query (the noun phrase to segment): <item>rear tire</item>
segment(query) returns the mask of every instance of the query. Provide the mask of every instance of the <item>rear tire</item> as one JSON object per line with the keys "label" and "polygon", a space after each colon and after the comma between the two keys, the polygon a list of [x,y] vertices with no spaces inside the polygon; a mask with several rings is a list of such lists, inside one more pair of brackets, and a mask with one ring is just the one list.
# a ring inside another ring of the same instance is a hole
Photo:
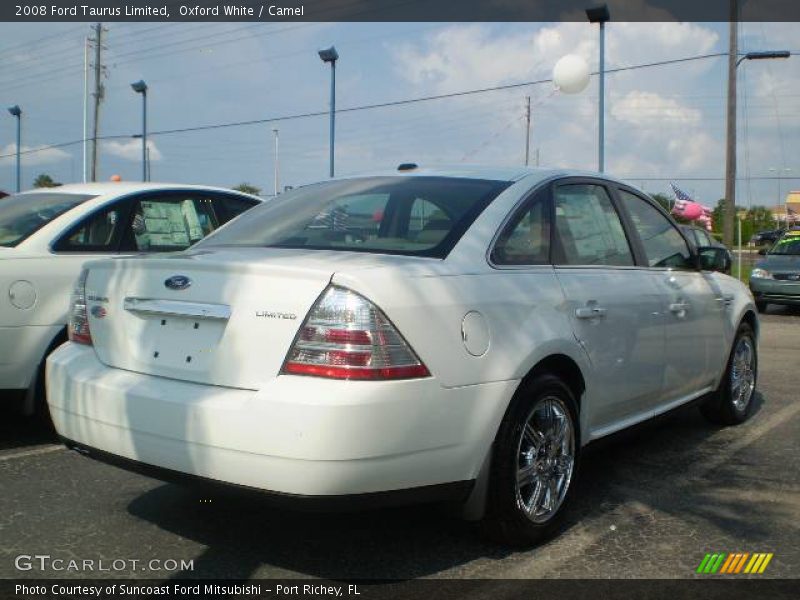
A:
{"label": "rear tire", "polygon": [[45,380],[45,368],[46,356],[42,361],[37,370],[35,381],[33,383],[33,404],[34,418],[44,427],[50,431],[55,431],[47,400]]}
{"label": "rear tire", "polygon": [[758,367],[757,347],[754,332],[751,326],[746,323],[741,323],[737,332],[728,361],[725,373],[719,386],[700,406],[701,413],[711,422],[723,425],[734,425],[742,423],[749,418],[751,411],[756,388]]}
{"label": "rear tire", "polygon": [[499,428],[495,441],[489,484],[487,512],[481,524],[484,534],[495,542],[514,547],[527,547],[545,539],[557,531],[571,496],[578,470],[580,440],[575,397],[563,381],[553,375],[540,375],[522,384],[517,391]]}

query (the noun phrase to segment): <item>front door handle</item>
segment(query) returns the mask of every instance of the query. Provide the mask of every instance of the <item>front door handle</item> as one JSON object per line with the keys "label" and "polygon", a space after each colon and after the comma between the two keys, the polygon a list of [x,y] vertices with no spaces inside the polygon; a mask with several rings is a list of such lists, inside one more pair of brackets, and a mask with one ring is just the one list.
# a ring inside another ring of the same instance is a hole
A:
{"label": "front door handle", "polygon": [[586,319],[601,318],[605,317],[606,313],[606,309],[601,307],[595,306],[581,308],[575,309],[575,314],[577,318],[582,319]]}

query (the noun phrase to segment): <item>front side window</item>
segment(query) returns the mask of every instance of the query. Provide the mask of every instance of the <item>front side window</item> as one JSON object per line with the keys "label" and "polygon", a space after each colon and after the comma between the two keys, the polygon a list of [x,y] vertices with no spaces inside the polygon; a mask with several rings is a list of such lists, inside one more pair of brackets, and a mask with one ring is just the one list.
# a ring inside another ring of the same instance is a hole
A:
{"label": "front side window", "polygon": [[688,245],[677,229],[666,216],[644,199],[624,190],[620,190],[620,195],[623,203],[629,213],[643,245],[649,267],[664,267],[688,269],[693,269],[691,254]]}
{"label": "front side window", "polygon": [[572,265],[592,265],[629,266],[635,263],[619,216],[611,201],[609,194],[603,186],[592,184],[570,184],[556,186],[554,197],[556,231],[563,254],[563,264]]}
{"label": "front side window", "polygon": [[162,197],[145,197],[134,202],[133,212],[123,249],[125,251],[154,252],[183,250],[200,240],[219,226],[212,199],[187,195],[170,195]]}
{"label": "front side window", "polygon": [[510,182],[461,178],[414,176],[388,176],[330,181],[291,190],[248,212],[247,218],[240,219],[201,242],[203,246],[227,245],[368,252],[444,258],[485,207],[508,186]]}
{"label": "front side window", "polygon": [[549,263],[549,246],[550,230],[546,207],[546,199],[540,196],[527,206],[506,226],[496,242],[491,254],[491,261],[498,265],[533,265]]}
{"label": "front side window", "polygon": [[49,222],[86,201],[97,196],[84,194],[74,194],[59,192],[36,192],[13,195],[0,200],[0,246],[11,247],[16,246]]}

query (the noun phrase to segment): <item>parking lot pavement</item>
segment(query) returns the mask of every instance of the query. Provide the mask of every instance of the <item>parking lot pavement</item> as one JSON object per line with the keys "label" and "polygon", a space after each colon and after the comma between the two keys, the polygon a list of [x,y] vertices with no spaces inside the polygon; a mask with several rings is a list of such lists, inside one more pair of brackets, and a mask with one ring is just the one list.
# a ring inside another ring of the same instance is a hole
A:
{"label": "parking lot pavement", "polygon": [[[50,444],[46,434],[23,419],[2,415],[0,429],[0,578],[85,576],[241,578],[256,577],[394,578],[691,577],[706,552],[774,552],[765,577],[797,577],[800,559],[800,462],[796,460],[800,423],[795,376],[800,348],[800,312],[776,309],[762,318],[760,380],[755,415],[742,427],[720,429],[707,425],[692,406],[589,448],[584,454],[583,473],[565,530],[555,539],[530,551],[514,552],[483,542],[472,527],[429,506],[347,514],[305,514],[278,509],[259,501],[204,495],[102,465]],[[193,570],[171,572],[124,568],[117,572],[16,571],[13,559],[22,554],[44,554],[63,559],[193,561]]]}

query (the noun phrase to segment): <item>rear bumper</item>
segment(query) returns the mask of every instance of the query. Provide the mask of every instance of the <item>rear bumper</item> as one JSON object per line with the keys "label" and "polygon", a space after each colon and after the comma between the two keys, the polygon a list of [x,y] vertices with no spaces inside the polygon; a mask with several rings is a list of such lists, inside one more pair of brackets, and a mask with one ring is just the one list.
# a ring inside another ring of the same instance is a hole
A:
{"label": "rear bumper", "polygon": [[311,511],[349,511],[372,508],[435,502],[464,502],[474,486],[475,481],[463,481],[398,490],[358,494],[338,495],[304,495],[274,492],[247,487],[171,470],[120,457],[61,437],[61,441],[69,448],[88,458],[132,472],[170,483],[184,484],[204,490],[229,493],[267,500],[273,504],[290,508]]}
{"label": "rear bumper", "polygon": [[502,416],[518,382],[513,381],[446,389],[433,378],[390,382],[346,382],[294,376],[278,376],[257,392],[210,386],[127,372],[102,365],[91,347],[67,343],[52,354],[47,363],[48,403],[57,432],[72,443],[154,468],[276,493],[309,496],[338,496],[420,488],[475,479],[494,438]]}

